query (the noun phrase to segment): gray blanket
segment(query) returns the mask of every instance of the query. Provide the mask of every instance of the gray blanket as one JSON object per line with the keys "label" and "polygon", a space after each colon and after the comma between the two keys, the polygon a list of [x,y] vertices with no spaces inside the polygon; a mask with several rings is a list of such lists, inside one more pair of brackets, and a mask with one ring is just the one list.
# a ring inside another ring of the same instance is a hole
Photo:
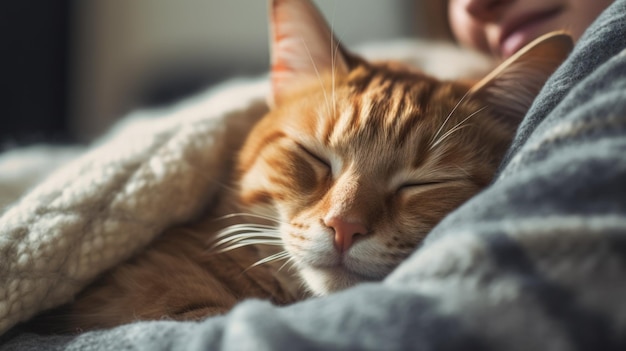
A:
{"label": "gray blanket", "polygon": [[199,350],[306,350],[310,349],[427,350],[626,350],[626,169],[626,0],[616,0],[583,36],[569,59],[551,78],[526,117],[497,178],[491,186],[445,219],[431,234],[423,246],[382,283],[364,284],[327,297],[313,299],[281,309],[262,301],[246,301],[225,316],[198,322],[139,322],[109,330],[62,336],[42,336],[15,331],[3,335],[0,350],[161,350],[172,349]]}

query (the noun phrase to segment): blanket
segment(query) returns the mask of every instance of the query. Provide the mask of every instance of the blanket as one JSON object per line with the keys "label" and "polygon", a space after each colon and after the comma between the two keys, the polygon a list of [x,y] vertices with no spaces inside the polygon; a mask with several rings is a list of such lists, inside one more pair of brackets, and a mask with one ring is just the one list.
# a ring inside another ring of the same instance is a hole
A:
{"label": "blanket", "polygon": [[[256,121],[265,114],[269,83],[265,76],[254,79],[241,79],[228,82],[195,97],[165,109],[139,111],[130,115],[85,151],[78,147],[55,147],[40,145],[10,151],[0,156],[0,275],[0,333],[42,311],[65,303],[102,272],[136,253],[167,227],[190,220],[216,197],[229,175],[228,163]],[[358,51],[373,59],[391,58],[406,61],[440,77],[451,78],[482,75],[491,67],[492,62],[484,57],[449,44],[402,40],[389,43],[363,46]],[[447,63],[456,62],[460,53],[467,59],[450,70]]]}
{"label": "blanket", "polygon": [[263,99],[268,88],[265,80],[244,85],[232,84],[236,89],[227,86],[208,96],[173,107],[160,118],[154,118],[150,112],[141,112],[130,117],[84,155],[64,166],[27,194],[16,204],[5,211],[0,219],[0,251],[3,261],[0,267],[0,332],[40,311],[64,303],[102,271],[127,258],[168,226],[189,219],[214,195],[225,175],[224,159],[230,157],[251,126],[267,109]]}
{"label": "blanket", "polygon": [[[5,335],[0,344],[0,350],[169,350],[315,350],[626,350],[626,156],[626,0],[616,0],[583,35],[570,57],[549,80],[525,118],[493,184],[444,219],[421,246],[383,282],[362,284],[329,296],[311,299],[286,307],[276,307],[265,301],[244,301],[226,315],[195,322],[154,321],[133,323],[111,329],[71,335],[44,336],[16,331]],[[106,154],[93,157],[88,154],[59,172],[74,177],[62,183],[64,190],[44,185],[63,177],[52,176],[2,215],[2,257],[18,258],[19,244],[46,219],[46,213],[74,195],[74,186],[92,167],[80,165],[88,161],[95,167],[117,156]],[[130,191],[124,187],[106,187],[116,179],[115,172],[108,176],[94,179],[95,189],[106,188],[110,205]],[[16,296],[22,307],[40,303],[36,298],[13,295],[5,277],[15,270],[2,261],[2,296]],[[167,179],[175,171],[142,163],[138,169],[156,179]],[[140,211],[138,219],[120,215],[133,208],[127,204],[115,217],[132,222],[148,223],[149,216]],[[176,214],[160,213],[176,221],[192,212],[195,206],[182,204]],[[108,212],[109,206],[87,202],[85,216]],[[119,142],[117,153],[133,152],[132,138]],[[71,283],[47,290],[46,299],[56,296]],[[186,139],[171,139],[164,150],[173,150]],[[35,202],[35,195],[51,194],[47,201]],[[76,279],[69,269],[66,276],[54,275],[61,280]],[[194,166],[203,159],[197,153],[191,153]],[[7,300],[2,300],[3,316],[9,310]],[[150,156],[161,150],[155,140]],[[7,242],[6,232],[12,235],[16,243]],[[139,158],[127,160],[131,169]],[[20,268],[20,259],[8,265]],[[89,220],[79,226],[91,229]],[[142,236],[133,232],[122,237]],[[183,126],[176,130],[196,131]],[[147,207],[151,202],[136,200]],[[168,190],[155,187],[155,192]]]}

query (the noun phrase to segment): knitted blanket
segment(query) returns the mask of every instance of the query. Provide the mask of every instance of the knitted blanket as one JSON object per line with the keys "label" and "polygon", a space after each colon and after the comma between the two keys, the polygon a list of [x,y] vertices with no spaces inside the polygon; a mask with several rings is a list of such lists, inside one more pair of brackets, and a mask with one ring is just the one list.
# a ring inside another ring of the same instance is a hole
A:
{"label": "knitted blanket", "polygon": [[[133,323],[111,329],[78,334],[45,336],[16,331],[0,338],[0,350],[302,350],[626,350],[626,115],[626,0],[616,0],[583,35],[568,60],[551,77],[525,118],[494,183],[444,219],[421,246],[383,282],[361,284],[338,293],[279,308],[266,301],[244,301],[226,315],[195,322],[154,321]],[[187,143],[186,138],[167,138],[165,143],[141,141],[142,129],[151,127],[149,122],[139,122],[133,133],[132,122],[118,131],[131,137],[118,139],[116,134],[36,188],[3,215],[0,230],[2,264],[0,288],[7,299],[2,299],[2,311],[42,308],[41,297],[62,299],[80,284],[78,272],[90,271],[89,265],[63,271],[65,275],[49,272],[64,283],[29,296],[29,290],[40,291],[34,281],[18,289],[31,276],[13,274],[22,262],[38,262],[32,256],[45,257],[46,245],[32,245],[48,235],[55,236],[45,243],[72,247],[60,261],[80,260],[68,253],[79,252],[85,239],[63,244],[62,236],[53,233],[58,224],[84,234],[101,223],[72,217],[48,227],[44,225],[54,217],[51,211],[80,193],[74,188],[91,169],[139,148],[134,142],[152,146],[140,157],[127,159],[126,165],[138,174],[149,174],[148,179],[176,179],[176,165],[219,173],[208,160],[202,166],[203,141],[194,138],[202,152],[173,152]],[[140,212],[137,218],[125,216],[136,202],[140,206],[169,206],[151,203],[157,199],[172,200],[157,194],[160,182],[144,181],[133,187],[112,186],[118,174],[113,166],[109,176],[92,177],[84,195],[106,188],[108,202],[84,202],[89,219],[103,213],[113,213],[114,223],[135,223],[135,229],[149,226],[145,224],[181,220],[202,205],[180,203],[158,215],[170,217],[163,221]],[[213,148],[230,127],[222,128],[223,120],[198,118],[174,128],[172,136],[206,132]],[[139,246],[151,236],[139,230],[118,235]],[[154,188],[145,200],[119,201],[137,189]],[[170,160],[189,160],[184,162],[138,162],[160,153]],[[27,317],[27,313],[3,314],[13,316],[5,327]],[[109,254],[121,257],[133,250],[120,246]],[[195,179],[210,199],[211,184]],[[21,261],[16,253],[31,247],[35,248]],[[154,135],[171,135],[167,127]],[[110,203],[120,207],[121,211],[109,211]],[[115,153],[103,151],[116,144]],[[41,277],[47,288],[54,283]],[[19,282],[7,285],[10,276]],[[66,206],[60,212],[79,209]],[[27,295],[10,293],[19,289]]]}
{"label": "knitted blanket", "polygon": [[[216,87],[201,95],[166,109],[137,112],[128,117],[94,145],[86,150],[37,146],[0,155],[0,206],[8,206],[0,218],[0,334],[19,322],[24,321],[41,311],[67,302],[99,274],[137,252],[168,226],[189,220],[216,196],[229,173],[223,162],[231,159],[252,126],[267,110],[265,102],[269,86],[266,78],[251,80],[238,80]],[[360,49],[365,55],[375,58],[394,58],[415,64],[430,72],[447,78],[485,73],[491,63],[484,58],[448,45],[437,43],[401,41],[383,44],[366,46]],[[444,63],[456,61],[460,51],[467,57],[464,65],[457,65],[453,71]],[[22,192],[26,194],[18,201],[14,201]],[[41,181],[32,191],[26,189]]]}
{"label": "knitted blanket", "polygon": [[221,164],[225,158],[230,157],[256,119],[263,115],[267,109],[264,100],[268,84],[264,80],[243,84],[230,84],[199,98],[173,107],[167,111],[135,113],[85,154],[58,170],[3,213],[0,219],[0,333],[40,311],[64,303],[102,271],[130,256],[168,226],[191,218],[216,192],[226,170]]}
{"label": "knitted blanket", "polygon": [[[226,315],[195,322],[154,321],[133,323],[107,330],[70,335],[44,336],[16,331],[0,338],[1,350],[266,350],[626,350],[626,123],[626,0],[616,0],[583,35],[570,57],[549,80],[525,118],[497,178],[491,186],[442,220],[423,245],[383,282],[363,284],[323,298],[312,299],[286,307],[276,307],[265,301],[244,301]],[[186,184],[192,184],[209,198],[212,188],[206,176],[219,177],[219,170],[204,153],[218,153],[230,132],[225,119],[204,111],[205,118],[164,118],[164,126],[146,139],[138,137],[156,121],[134,120],[41,184],[4,213],[0,223],[0,311],[4,329],[44,307],[63,302],[96,271],[89,261],[112,264],[147,242],[157,228],[190,216],[202,201],[185,195]],[[108,233],[107,227],[128,225],[129,231],[88,241],[89,233]],[[55,228],[74,228],[78,239],[68,242]],[[104,167],[119,159],[131,172]],[[101,192],[103,201],[71,201]],[[182,169],[199,170],[206,175],[187,178]],[[50,247],[72,247],[56,257]],[[143,197],[129,196],[139,189],[152,189]],[[170,206],[172,196],[190,200]],[[221,106],[216,94],[205,101]],[[135,211],[154,206],[168,211]],[[159,186],[165,180],[177,187]],[[55,213],[69,213],[57,221]],[[124,245],[107,246],[118,239]],[[188,140],[184,135],[206,137]],[[184,105],[170,111],[185,111]],[[80,252],[96,253],[95,258]]]}

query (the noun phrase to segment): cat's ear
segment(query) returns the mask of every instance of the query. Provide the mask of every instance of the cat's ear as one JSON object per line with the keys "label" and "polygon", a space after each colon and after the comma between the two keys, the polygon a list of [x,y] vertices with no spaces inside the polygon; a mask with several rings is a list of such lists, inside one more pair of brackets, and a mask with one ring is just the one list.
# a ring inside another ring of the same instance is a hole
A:
{"label": "cat's ear", "polygon": [[334,70],[333,74],[342,74],[348,72],[348,66],[341,47],[328,25],[317,8],[309,0],[271,0],[269,8],[270,14],[270,42],[272,95],[269,102],[271,106],[280,103],[281,99],[304,80],[312,78],[317,79],[321,75]]}
{"label": "cat's ear", "polygon": [[537,38],[501,64],[497,68],[471,88],[470,94],[477,95],[491,107],[493,108],[495,113],[508,123],[519,124],[547,79],[565,59],[573,47],[573,40],[569,35],[563,32],[552,32]]}

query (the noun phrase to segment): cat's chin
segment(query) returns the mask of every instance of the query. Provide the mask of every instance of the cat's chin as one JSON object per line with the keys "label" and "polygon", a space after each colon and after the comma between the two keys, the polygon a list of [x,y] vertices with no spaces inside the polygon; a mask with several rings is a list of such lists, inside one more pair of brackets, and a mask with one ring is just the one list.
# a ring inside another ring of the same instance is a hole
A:
{"label": "cat's chin", "polygon": [[308,288],[314,295],[319,296],[327,295],[331,293],[351,287],[362,282],[378,280],[373,278],[364,276],[347,270],[345,268],[337,266],[338,267],[325,267],[321,268],[311,267],[300,267],[300,274],[304,280]]}

